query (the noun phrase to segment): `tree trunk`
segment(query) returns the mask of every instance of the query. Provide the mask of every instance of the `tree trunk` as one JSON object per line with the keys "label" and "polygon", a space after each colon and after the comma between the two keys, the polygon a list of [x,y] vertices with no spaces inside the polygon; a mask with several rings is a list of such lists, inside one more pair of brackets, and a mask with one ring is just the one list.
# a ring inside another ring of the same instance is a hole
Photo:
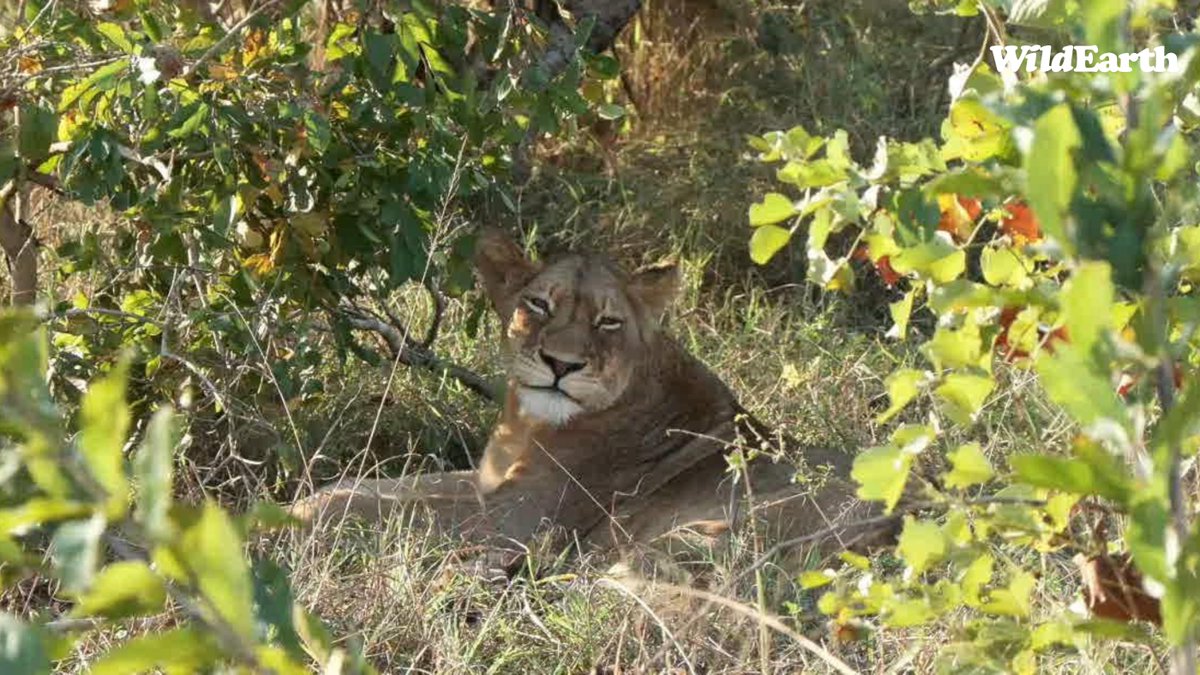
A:
{"label": "tree trunk", "polygon": [[37,243],[32,230],[26,222],[18,218],[12,204],[13,200],[27,200],[27,194],[21,194],[22,190],[18,188],[15,195],[0,206],[0,247],[4,252],[12,283],[11,305],[32,305],[36,298],[38,269],[37,264]]}

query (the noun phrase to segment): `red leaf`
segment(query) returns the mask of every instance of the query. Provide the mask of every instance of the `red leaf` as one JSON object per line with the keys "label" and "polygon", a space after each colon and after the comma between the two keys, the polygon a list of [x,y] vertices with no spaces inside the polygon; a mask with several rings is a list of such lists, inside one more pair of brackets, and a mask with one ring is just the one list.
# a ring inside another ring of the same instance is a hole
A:
{"label": "red leaf", "polygon": [[1039,241],[1042,237],[1040,225],[1029,206],[1021,201],[1006,205],[1005,209],[1009,215],[1001,220],[1000,229],[1003,233],[1011,237],[1019,243]]}

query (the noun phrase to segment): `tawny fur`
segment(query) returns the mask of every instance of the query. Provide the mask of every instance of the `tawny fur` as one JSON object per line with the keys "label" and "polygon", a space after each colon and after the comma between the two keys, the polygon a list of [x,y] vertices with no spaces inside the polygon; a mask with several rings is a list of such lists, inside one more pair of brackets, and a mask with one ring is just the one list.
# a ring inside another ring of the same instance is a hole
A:
{"label": "tawny fur", "polygon": [[[877,536],[878,532],[836,527],[859,520],[870,511],[855,498],[848,477],[852,456],[833,449],[807,448],[800,468],[777,462],[766,454],[754,458],[743,473],[730,472],[726,455],[740,440],[757,449],[768,432],[742,411],[733,394],[716,376],[661,329],[659,318],[676,291],[677,273],[669,267],[628,275],[600,256],[568,255],[541,265],[530,260],[507,238],[491,229],[480,236],[476,258],[478,275],[504,326],[510,379],[503,412],[477,470],[383,480],[347,481],[293,505],[293,513],[306,520],[356,515],[382,519],[400,507],[417,507],[439,529],[482,544],[504,547],[526,543],[547,528],[589,547],[607,549],[668,541],[674,533],[689,532],[712,538],[738,528],[747,517],[755,518],[762,536],[793,538],[828,529],[831,542]],[[559,378],[555,368],[573,371]]]}

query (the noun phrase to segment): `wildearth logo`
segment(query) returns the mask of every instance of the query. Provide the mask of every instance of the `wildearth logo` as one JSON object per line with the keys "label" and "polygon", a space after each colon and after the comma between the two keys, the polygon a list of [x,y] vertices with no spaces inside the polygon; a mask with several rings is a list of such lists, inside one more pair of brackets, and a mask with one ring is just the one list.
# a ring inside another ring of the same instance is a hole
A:
{"label": "wildearth logo", "polygon": [[991,46],[991,52],[998,70],[1004,73],[1015,74],[1023,68],[1026,72],[1086,72],[1091,73],[1132,72],[1135,66],[1143,72],[1176,72],[1180,68],[1177,54],[1166,52],[1162,46],[1129,53],[1100,52],[1097,46],[1066,46],[1056,52],[1051,46],[1024,45],[1020,46]]}

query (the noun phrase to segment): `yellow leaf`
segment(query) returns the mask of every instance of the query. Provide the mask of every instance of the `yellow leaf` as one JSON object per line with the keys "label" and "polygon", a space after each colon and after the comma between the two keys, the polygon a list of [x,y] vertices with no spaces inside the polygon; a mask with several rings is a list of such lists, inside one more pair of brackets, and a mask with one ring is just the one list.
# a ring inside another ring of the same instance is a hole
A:
{"label": "yellow leaf", "polygon": [[230,81],[238,78],[238,73],[233,67],[222,64],[210,64],[207,69],[208,75],[211,80],[222,81]]}

